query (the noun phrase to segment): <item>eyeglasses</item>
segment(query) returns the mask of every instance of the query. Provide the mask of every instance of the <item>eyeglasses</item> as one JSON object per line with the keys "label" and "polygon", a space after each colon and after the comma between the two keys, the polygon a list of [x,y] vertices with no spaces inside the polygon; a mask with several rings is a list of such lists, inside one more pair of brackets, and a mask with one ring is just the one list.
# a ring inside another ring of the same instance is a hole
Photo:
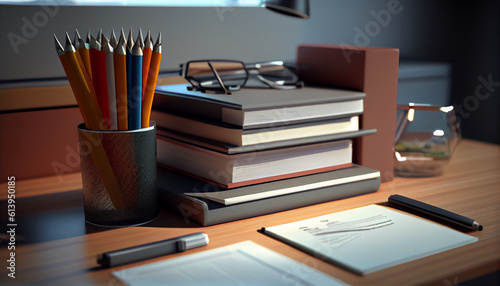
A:
{"label": "eyeglasses", "polygon": [[190,82],[192,86],[187,88],[190,90],[197,90],[203,92],[209,92],[229,94],[240,89],[245,86],[250,87],[284,89],[293,89],[303,87],[303,82],[299,81],[297,76],[284,65],[282,61],[277,61],[260,63],[246,64],[240,61],[226,60],[197,60],[187,62],[182,68],[182,74],[184,78]]}

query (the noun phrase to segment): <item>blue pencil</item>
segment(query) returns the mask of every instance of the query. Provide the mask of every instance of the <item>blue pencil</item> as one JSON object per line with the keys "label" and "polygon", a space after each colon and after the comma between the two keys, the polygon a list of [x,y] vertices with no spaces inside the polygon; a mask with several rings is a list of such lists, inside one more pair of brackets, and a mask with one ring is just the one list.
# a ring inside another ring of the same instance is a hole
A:
{"label": "blue pencil", "polygon": [[132,80],[131,82],[132,74],[132,51],[134,44],[134,42],[132,34],[132,29],[129,30],[128,38],[126,42],[127,45],[126,50],[126,61],[127,89],[127,100],[129,103],[130,99],[131,92],[132,86]]}
{"label": "blue pencil", "polygon": [[143,53],[138,40],[136,42],[132,50],[131,61],[131,93],[129,94],[128,109],[128,117],[129,121],[128,124],[129,130],[140,129],[141,127],[142,95],[142,69]]}

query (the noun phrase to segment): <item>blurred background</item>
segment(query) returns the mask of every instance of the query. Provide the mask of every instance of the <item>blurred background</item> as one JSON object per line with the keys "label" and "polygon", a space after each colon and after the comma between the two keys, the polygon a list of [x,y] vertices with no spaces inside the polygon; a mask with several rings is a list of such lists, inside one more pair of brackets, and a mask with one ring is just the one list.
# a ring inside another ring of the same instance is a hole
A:
{"label": "blurred background", "polygon": [[112,28],[117,32],[123,27],[126,33],[131,27],[136,35],[140,27],[145,32],[149,28],[156,39],[157,33],[162,32],[164,54],[162,58],[161,71],[177,70],[180,64],[193,59],[221,58],[248,61],[282,60],[295,61],[297,46],[302,43],[324,43],[399,48],[401,57],[398,103],[416,102],[455,106],[464,137],[489,142],[500,143],[500,114],[499,110],[500,80],[500,1],[406,0],[310,0],[310,19],[298,19],[277,14],[261,7],[252,7],[252,1],[229,1],[230,5],[240,2],[244,7],[225,6],[226,1],[211,1],[212,7],[185,7],[63,6],[69,2],[53,0],[31,5],[0,5],[0,56],[1,60],[0,79],[0,98],[2,89],[18,87],[57,84],[66,77],[54,50],[53,33],[61,40],[67,30],[72,38],[76,28],[83,35],[89,30],[95,36],[101,28],[108,38]]}

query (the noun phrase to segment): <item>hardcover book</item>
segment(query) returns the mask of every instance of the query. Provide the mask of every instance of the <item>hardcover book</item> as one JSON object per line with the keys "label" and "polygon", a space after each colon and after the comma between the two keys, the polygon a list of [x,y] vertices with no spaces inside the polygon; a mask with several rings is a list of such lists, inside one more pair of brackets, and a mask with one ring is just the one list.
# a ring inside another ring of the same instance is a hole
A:
{"label": "hardcover book", "polygon": [[166,129],[157,126],[157,136],[161,138],[162,137],[170,138],[196,146],[227,154],[233,154],[253,152],[286,147],[339,140],[356,138],[362,136],[373,134],[377,131],[374,129],[363,130],[344,132],[327,135],[317,136],[312,136],[300,138],[255,144],[243,146],[240,146],[219,141],[191,135]]}
{"label": "hardcover book", "polygon": [[[315,186],[310,182],[321,182],[317,177],[325,175],[317,174],[258,184],[254,191],[277,191],[296,186],[304,186],[301,191],[273,196],[265,196],[259,199],[228,205],[220,204],[209,199],[190,196],[189,193],[209,192],[222,190],[220,187],[181,173],[172,170],[158,167],[158,182],[159,202],[162,207],[180,215],[185,219],[194,221],[204,226],[212,225],[262,215],[291,209],[364,194],[378,191],[380,184],[380,176],[356,180],[346,183],[335,185]],[[354,166],[350,168],[328,172],[329,180],[337,179],[376,173],[378,171],[360,166]]]}
{"label": "hardcover book", "polygon": [[221,123],[163,112],[153,111],[152,117],[158,126],[169,130],[227,143],[239,146],[243,146],[295,139],[334,134],[359,130],[358,116],[354,116],[342,118],[325,120],[316,122],[311,122],[254,129],[244,129],[234,125]]}
{"label": "hardcover book", "polygon": [[207,119],[218,122],[222,122],[239,126],[245,129],[258,128],[299,123],[363,114],[363,99],[366,93],[339,89],[332,89],[309,87],[289,90],[244,88],[231,94],[214,94],[187,90],[187,84],[157,86],[153,105],[155,109],[168,112],[188,115]]}
{"label": "hardcover book", "polygon": [[333,141],[313,144],[301,145],[268,150],[230,155],[199,147],[190,144],[164,137],[157,137],[157,159],[158,163],[216,183],[227,188],[242,186],[326,171],[348,167],[352,165],[352,140]]}

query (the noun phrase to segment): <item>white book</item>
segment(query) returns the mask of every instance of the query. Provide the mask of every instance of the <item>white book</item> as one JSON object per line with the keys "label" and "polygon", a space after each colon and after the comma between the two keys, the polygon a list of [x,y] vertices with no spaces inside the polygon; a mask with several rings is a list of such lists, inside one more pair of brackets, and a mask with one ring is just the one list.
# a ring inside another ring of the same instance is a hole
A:
{"label": "white book", "polygon": [[418,217],[378,205],[367,206],[277,226],[263,228],[262,232],[284,242],[324,260],[330,261],[356,273],[362,275],[370,273],[451,249],[478,241],[476,237],[468,235],[444,226]]}
{"label": "white book", "polygon": [[289,178],[344,168],[352,166],[352,140],[345,140],[325,142],[254,152],[228,155],[168,138],[157,137],[157,157],[158,163],[187,173],[227,188],[231,188]]}

